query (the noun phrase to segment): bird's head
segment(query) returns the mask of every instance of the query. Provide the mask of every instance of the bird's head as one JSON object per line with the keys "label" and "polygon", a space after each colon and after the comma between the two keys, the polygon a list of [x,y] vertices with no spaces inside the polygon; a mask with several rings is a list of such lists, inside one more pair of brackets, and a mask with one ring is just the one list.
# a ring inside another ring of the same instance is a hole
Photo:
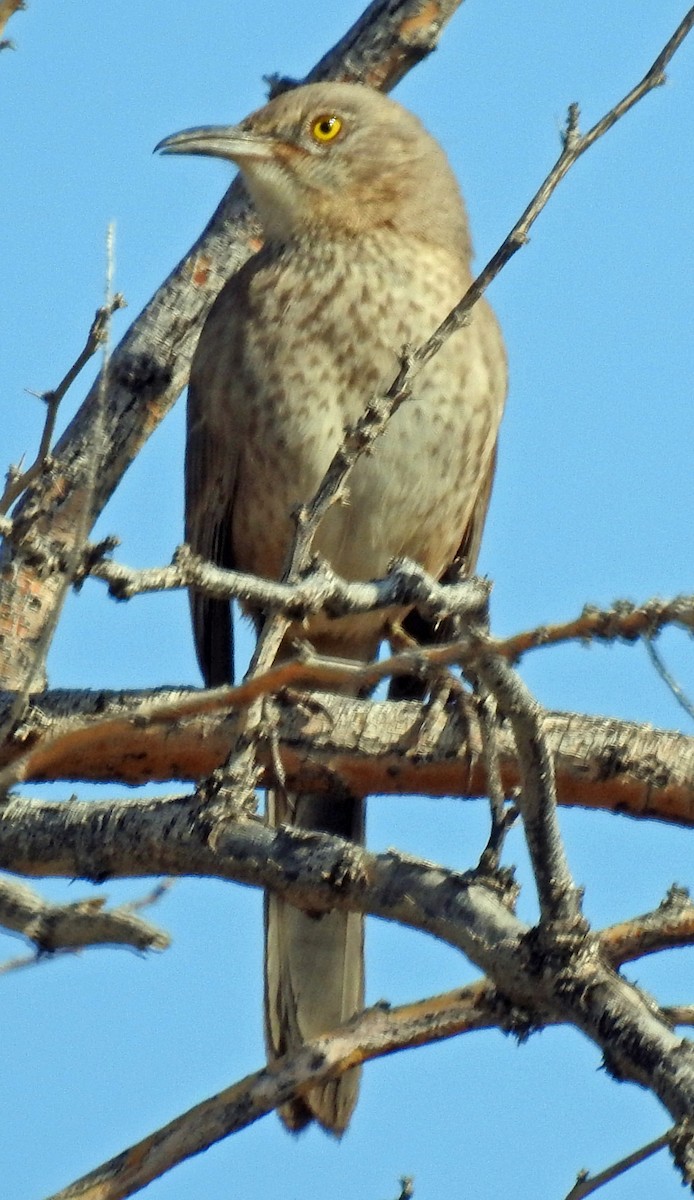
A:
{"label": "bird's head", "polygon": [[167,154],[189,154],[222,157],[239,165],[268,237],[282,240],[297,236],[356,236],[383,226],[467,253],[466,223],[458,188],[442,149],[424,129],[417,118],[393,100],[366,86],[346,83],[321,83],[302,86],[280,95],[236,126],[191,128],[166,138],[155,148]]}

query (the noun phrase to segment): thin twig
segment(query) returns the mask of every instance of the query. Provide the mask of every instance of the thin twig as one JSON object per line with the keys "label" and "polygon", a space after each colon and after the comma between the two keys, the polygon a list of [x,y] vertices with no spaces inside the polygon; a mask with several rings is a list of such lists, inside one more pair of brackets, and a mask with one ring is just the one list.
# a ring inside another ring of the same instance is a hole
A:
{"label": "thin twig", "polygon": [[[70,380],[86,353],[88,358],[100,344],[103,349],[103,364],[100,379],[99,402],[93,430],[93,439],[82,467],[83,477],[82,506],[74,521],[72,542],[67,554],[60,595],[52,607],[50,615],[33,646],[22,687],[18,689],[5,729],[0,732],[0,739],[7,735],[25,710],[30,694],[39,689],[37,683],[44,670],[45,661],[69,586],[77,575],[84,556],[84,549],[94,516],[92,509],[101,462],[107,452],[104,443],[104,422],[110,354],[110,325],[112,313],[122,303],[113,294],[115,227],[113,222],[108,225],[106,238],[105,303],[97,313],[83,354],[59,386]],[[45,429],[42,443],[50,439]],[[90,349],[90,338],[94,345]]]}
{"label": "thin twig", "polygon": [[318,558],[300,580],[292,583],[274,581],[207,563],[184,545],[177,548],[170,566],[140,569],[132,568],[103,558],[103,553],[113,548],[109,541],[95,546],[88,545],[85,552],[85,574],[108,583],[110,594],[119,600],[127,600],[137,595],[192,587],[208,596],[222,600],[237,599],[254,608],[266,611],[278,610],[298,623],[320,611],[334,617],[368,612],[397,605],[417,605],[425,614],[435,618],[454,613],[466,617],[483,614],[490,591],[490,582],[479,577],[442,585],[413,560],[397,559],[383,580],[348,582],[336,573],[326,561]]}
{"label": "thin twig", "polygon": [[694,1005],[682,1005],[678,1006],[662,1006],[661,1011],[667,1020],[674,1026],[681,1025],[694,1026]]}
{"label": "thin twig", "polygon": [[517,809],[506,809],[505,796],[500,771],[498,740],[498,717],[496,703],[494,697],[484,686],[479,684],[477,711],[482,741],[482,759],[486,776],[490,809],[491,825],[488,841],[480,857],[478,869],[481,873],[498,871],[504,840],[517,814]]}
{"label": "thin twig", "polygon": [[527,652],[542,647],[573,641],[587,642],[594,641],[614,642],[620,640],[630,642],[654,636],[660,630],[670,625],[675,625],[694,633],[694,595],[681,595],[668,600],[653,598],[638,604],[631,601],[617,600],[607,609],[586,605],[578,617],[566,622],[550,625],[542,625],[495,642],[496,651],[514,664]]}
{"label": "thin twig", "polygon": [[20,473],[11,470],[8,474],[8,484],[0,500],[0,515],[6,514],[17,499],[50,463],[50,450],[59,406],[65,394],[90,359],[107,338],[110,318],[115,311],[125,306],[124,296],[116,294],[97,310],[88,334],[84,348],[57,387],[38,396],[46,405],[46,418],[36,458],[30,467]]}
{"label": "thin twig", "polygon": [[583,136],[578,131],[578,105],[572,103],[569,107],[561,154],[529,204],[507,237],[474,281],[465,295],[425,344],[417,349],[412,356],[412,368],[399,383],[400,388],[408,385],[414,372],[431,359],[450,336],[467,322],[473,306],[510,259],[528,240],[528,232],[563,178],[581,155],[585,152],[649,92],[665,82],[665,69],[694,24],[694,8],[691,8],[641,81]]}
{"label": "thin twig", "polygon": [[[192,554],[186,545],[176,549],[171,566],[137,569],[102,558],[100,547],[87,546],[85,573],[106,582],[113,597],[123,601],[140,594],[193,587],[218,600],[235,598],[265,610],[277,609],[296,622],[321,611],[336,617],[400,605],[414,605],[430,616],[459,615],[467,619],[482,616],[490,588],[488,581],[480,578],[441,584],[411,560],[399,560],[382,580],[349,582],[338,576],[324,560],[317,559],[297,583],[278,582],[219,567]],[[655,597],[639,603],[618,599],[608,608],[585,605],[579,616],[564,622],[541,625],[493,642],[496,652],[514,664],[530,651],[569,642],[632,642],[649,637],[672,625],[694,633],[694,595],[681,595],[665,600]]]}
{"label": "thin twig", "polygon": [[175,881],[171,879],[166,879],[158,882],[149,892],[138,898],[128,902],[112,911],[126,913],[134,913],[153,906],[166,896],[169,891],[173,888]]}
{"label": "thin twig", "polygon": [[675,678],[668,669],[654,643],[652,636],[646,636],[644,641],[647,652],[658,674],[666,685],[675,699],[691,719],[694,720],[694,706],[691,701]]}
{"label": "thin twig", "polygon": [[566,1196],[565,1200],[582,1200],[586,1197],[641,1163],[670,1144],[672,1131],[668,1132],[615,1163],[608,1168],[594,1176],[590,1176],[587,1172],[581,1172],[574,1186]]}

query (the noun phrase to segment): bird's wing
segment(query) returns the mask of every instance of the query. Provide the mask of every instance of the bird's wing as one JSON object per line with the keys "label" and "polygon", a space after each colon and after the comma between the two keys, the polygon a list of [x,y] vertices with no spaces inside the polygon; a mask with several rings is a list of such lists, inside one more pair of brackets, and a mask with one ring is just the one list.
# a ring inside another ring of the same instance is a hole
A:
{"label": "bird's wing", "polygon": [[[441,576],[441,582],[453,582],[469,577],[474,573],[494,481],[497,456],[497,447],[495,443],[485,475],[481,483],[473,510],[463,533],[460,545],[452,561]],[[402,621],[403,630],[418,644],[423,646],[441,644],[455,639],[459,625],[457,618],[450,615],[437,623],[424,616],[414,607]],[[394,676],[391,680],[388,693],[390,699],[422,700],[428,686],[419,676]]]}
{"label": "bird's wing", "polygon": [[497,446],[495,442],[484,477],[481,481],[474,507],[462,537],[460,545],[452,562],[442,576],[442,582],[446,582],[469,577],[474,573],[479,553],[483,531],[491,497],[495,475],[497,459]]}
{"label": "bird's wing", "polygon": [[[193,363],[188,393],[187,435],[185,463],[185,537],[192,551],[205,560],[227,568],[234,568],[231,542],[231,522],[237,482],[238,452],[242,431],[233,428],[233,406],[229,403],[234,371],[234,348],[238,345],[240,300],[238,276],[234,276],[225,286],[214,304],[203,329]],[[231,609],[228,601],[211,598],[191,588],[189,595],[197,657],[207,686],[216,686],[233,681],[233,644]]]}

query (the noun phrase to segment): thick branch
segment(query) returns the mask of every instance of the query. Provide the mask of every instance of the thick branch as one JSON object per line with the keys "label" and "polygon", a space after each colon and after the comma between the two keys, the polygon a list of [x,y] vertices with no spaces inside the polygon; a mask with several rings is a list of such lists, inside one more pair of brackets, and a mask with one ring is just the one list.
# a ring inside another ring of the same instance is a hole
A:
{"label": "thick branch", "polygon": [[[467,987],[395,1008],[380,1006],[364,1013],[303,1051],[235,1084],[179,1116],[163,1128],[57,1194],[54,1200],[97,1200],[108,1183],[110,1199],[131,1195],[184,1160],[249,1125],[283,1102],[291,1094],[359,1062],[480,1029],[498,1027],[510,1032],[526,1032],[530,1020],[535,1027],[550,1021],[548,1013],[515,1011],[486,979]],[[603,946],[609,946],[610,959],[615,966],[631,955],[632,940],[629,934],[623,942],[616,926],[600,935]]]}
{"label": "thick branch", "polygon": [[269,889],[301,907],[363,911],[428,932],[463,951],[485,973],[510,1004],[530,1011],[547,1010],[553,1019],[577,1025],[602,1049],[609,1069],[619,1078],[630,1079],[652,1089],[677,1121],[694,1111],[694,1048],[677,1036],[639,991],[605,965],[597,941],[586,937],[557,959],[555,948],[542,955],[528,928],[507,909],[503,892],[471,877],[391,852],[378,855],[335,837],[282,827],[273,830],[256,820],[231,821],[211,803],[195,812],[189,802],[157,800],[117,806],[98,803],[55,804],[12,800],[5,805],[0,830],[5,865],[27,873],[104,878],[111,874],[199,874],[231,879]]}
{"label": "thick branch", "polygon": [[[487,795],[480,730],[472,710],[464,719],[455,707],[439,712],[423,727],[420,706],[414,703],[377,703],[324,694],[279,698],[275,704],[277,750],[289,789],[329,790],[339,777],[353,794],[393,794],[456,795],[473,798]],[[221,693],[187,692],[53,692],[37,697],[21,733],[21,745],[1,748],[0,767],[9,765],[11,753],[24,752],[24,779],[36,781],[70,779],[137,784],[174,779],[192,781],[208,776],[227,759],[230,747],[229,716],[221,700],[214,711],[207,698]],[[694,738],[616,719],[554,712],[545,714],[544,731],[554,760],[559,803],[598,808],[694,826]],[[511,730],[504,724],[498,732],[501,780],[507,796],[519,785],[520,774]],[[272,784],[274,767],[270,747],[261,741],[256,749],[264,774],[260,783]],[[142,720],[142,713],[154,709],[175,714],[168,720]],[[0,723],[12,697],[0,698]]]}

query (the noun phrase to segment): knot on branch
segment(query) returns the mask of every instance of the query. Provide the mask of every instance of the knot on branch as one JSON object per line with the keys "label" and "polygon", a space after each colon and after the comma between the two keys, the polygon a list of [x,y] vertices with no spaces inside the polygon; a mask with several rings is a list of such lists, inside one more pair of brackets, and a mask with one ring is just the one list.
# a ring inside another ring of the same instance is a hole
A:
{"label": "knot on branch", "polygon": [[171,383],[173,378],[172,366],[159,362],[152,354],[138,353],[119,356],[117,363],[112,361],[110,370],[112,383],[119,386],[141,399],[151,396],[158,399]]}
{"label": "knot on branch", "polygon": [[[98,564],[104,561],[122,542],[117,535],[109,535],[95,543],[87,543],[83,553],[78,567],[74,574],[73,585],[78,592],[81,588],[86,577],[92,573]],[[129,599],[128,589],[124,583],[121,588],[115,581],[109,588],[109,594],[116,599]]]}
{"label": "knot on branch", "polygon": [[571,992],[579,983],[579,979],[585,981],[585,970],[588,963],[593,964],[599,951],[599,942],[591,932],[588,923],[579,913],[568,919],[542,921],[527,933],[522,940],[528,955],[527,965],[530,973],[538,977],[548,975],[555,976],[559,990]]}

